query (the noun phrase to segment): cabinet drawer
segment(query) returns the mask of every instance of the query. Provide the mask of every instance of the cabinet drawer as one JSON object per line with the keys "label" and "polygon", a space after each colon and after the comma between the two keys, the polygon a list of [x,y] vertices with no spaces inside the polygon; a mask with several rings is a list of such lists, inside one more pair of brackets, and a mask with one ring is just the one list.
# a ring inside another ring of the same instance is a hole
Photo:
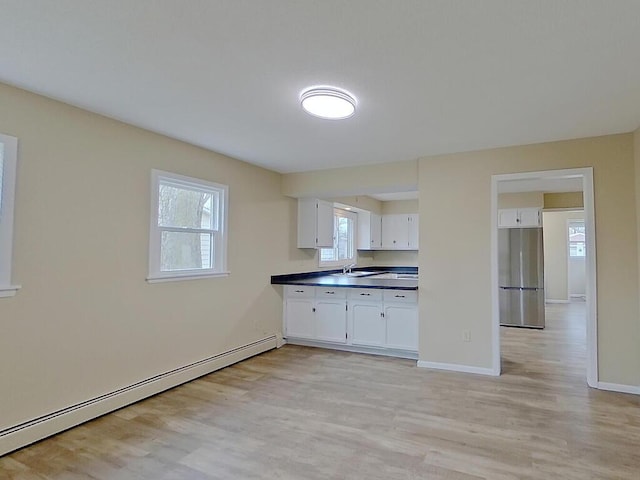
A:
{"label": "cabinet drawer", "polygon": [[382,290],[378,289],[366,288],[351,288],[348,292],[348,299],[354,301],[374,301],[378,302],[382,301]]}
{"label": "cabinet drawer", "polygon": [[316,287],[315,292],[316,298],[324,298],[345,299],[346,297],[346,289],[344,288],[320,287]]}
{"label": "cabinet drawer", "polygon": [[310,286],[286,285],[285,288],[285,294],[287,298],[313,298],[315,292],[314,287]]}
{"label": "cabinet drawer", "polygon": [[417,292],[416,290],[384,290],[383,296],[385,303],[391,302],[402,303],[417,303],[418,299]]}

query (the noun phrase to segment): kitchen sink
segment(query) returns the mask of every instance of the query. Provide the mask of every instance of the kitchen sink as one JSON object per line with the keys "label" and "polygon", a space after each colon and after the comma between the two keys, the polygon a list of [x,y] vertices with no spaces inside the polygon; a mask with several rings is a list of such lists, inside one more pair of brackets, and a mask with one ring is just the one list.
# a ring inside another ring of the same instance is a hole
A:
{"label": "kitchen sink", "polygon": [[419,279],[418,274],[397,273],[389,272],[384,272],[386,273],[381,273],[370,278],[383,279]]}
{"label": "kitchen sink", "polygon": [[380,272],[370,271],[352,271],[354,272],[340,273],[331,274],[334,276],[339,276],[356,277],[360,277],[376,275],[376,274]]}

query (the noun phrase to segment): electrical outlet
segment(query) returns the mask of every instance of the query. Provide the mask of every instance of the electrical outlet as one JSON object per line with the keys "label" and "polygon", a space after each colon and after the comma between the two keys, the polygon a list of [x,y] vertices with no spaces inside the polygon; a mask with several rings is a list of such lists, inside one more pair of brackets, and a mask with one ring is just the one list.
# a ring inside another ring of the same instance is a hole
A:
{"label": "electrical outlet", "polygon": [[471,342],[471,334],[470,330],[463,330],[462,335],[464,343],[465,342]]}

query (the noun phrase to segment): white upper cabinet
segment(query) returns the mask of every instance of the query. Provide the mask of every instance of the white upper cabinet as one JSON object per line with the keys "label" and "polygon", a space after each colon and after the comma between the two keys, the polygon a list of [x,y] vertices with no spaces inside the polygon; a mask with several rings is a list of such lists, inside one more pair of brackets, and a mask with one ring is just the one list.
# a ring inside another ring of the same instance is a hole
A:
{"label": "white upper cabinet", "polygon": [[382,216],[382,249],[387,250],[418,250],[418,233],[419,229],[418,214],[390,214]]}
{"label": "white upper cabinet", "polygon": [[298,201],[298,220],[297,243],[297,248],[329,248],[333,247],[334,225],[333,204],[329,202],[316,199],[300,198]]}
{"label": "white upper cabinet", "polygon": [[419,250],[419,214],[410,214],[408,217],[409,226],[408,245],[409,250]]}
{"label": "white upper cabinet", "polygon": [[358,250],[376,250],[382,248],[381,237],[381,216],[371,212],[363,211],[358,213]]}
{"label": "white upper cabinet", "polygon": [[506,209],[500,209],[498,212],[498,228],[515,228],[540,227],[542,223],[541,220],[542,217],[540,208],[534,207],[528,208]]}

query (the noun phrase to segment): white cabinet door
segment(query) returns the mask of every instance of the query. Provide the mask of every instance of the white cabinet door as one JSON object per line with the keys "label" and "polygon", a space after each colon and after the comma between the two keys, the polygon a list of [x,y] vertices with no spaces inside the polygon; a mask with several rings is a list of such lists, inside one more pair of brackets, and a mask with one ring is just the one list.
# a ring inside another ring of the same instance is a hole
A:
{"label": "white cabinet door", "polygon": [[498,210],[498,228],[513,228],[536,227],[541,226],[541,212],[540,208],[534,207],[529,208],[503,209]]}
{"label": "white cabinet door", "polygon": [[409,235],[408,216],[407,214],[390,214],[382,216],[382,248],[388,250],[404,250],[408,249],[408,239]]}
{"label": "white cabinet door", "polygon": [[285,337],[313,338],[314,334],[314,302],[313,298],[287,298],[285,305]]}
{"label": "white cabinet door", "polygon": [[347,338],[346,315],[346,300],[338,301],[320,299],[316,301],[316,309],[314,321],[314,338],[318,340],[327,341],[338,343],[346,343]]}
{"label": "white cabinet door", "polygon": [[381,234],[382,224],[382,216],[371,212],[371,222],[370,226],[371,238],[370,236],[371,249],[380,249],[382,246]]}
{"label": "white cabinet door", "polygon": [[317,200],[317,240],[316,245],[318,248],[325,247],[331,248],[334,244],[334,208],[333,204],[325,201]]}
{"label": "white cabinet door", "polygon": [[381,248],[381,216],[371,212],[363,211],[358,213],[357,219],[358,225],[358,250],[375,250]]}
{"label": "white cabinet door", "polygon": [[302,198],[298,200],[297,248],[312,248],[333,247],[333,227],[334,223],[333,212],[333,204],[322,200]]}
{"label": "white cabinet door", "polygon": [[539,227],[541,224],[541,212],[539,208],[524,208],[518,209],[519,215],[519,227]]}
{"label": "white cabinet door", "polygon": [[500,209],[498,212],[498,228],[513,228],[519,226],[519,218],[518,209]]}
{"label": "white cabinet door", "polygon": [[409,230],[408,237],[408,248],[412,250],[419,250],[419,214],[408,214],[408,220],[409,224],[408,226]]}
{"label": "white cabinet door", "polygon": [[386,339],[386,325],[382,310],[380,303],[352,303],[350,307],[352,330],[351,343],[355,345],[378,346],[384,346]]}
{"label": "white cabinet door", "polygon": [[418,318],[417,305],[389,304],[385,304],[384,312],[386,323],[386,347],[391,348],[414,351],[418,351]]}

